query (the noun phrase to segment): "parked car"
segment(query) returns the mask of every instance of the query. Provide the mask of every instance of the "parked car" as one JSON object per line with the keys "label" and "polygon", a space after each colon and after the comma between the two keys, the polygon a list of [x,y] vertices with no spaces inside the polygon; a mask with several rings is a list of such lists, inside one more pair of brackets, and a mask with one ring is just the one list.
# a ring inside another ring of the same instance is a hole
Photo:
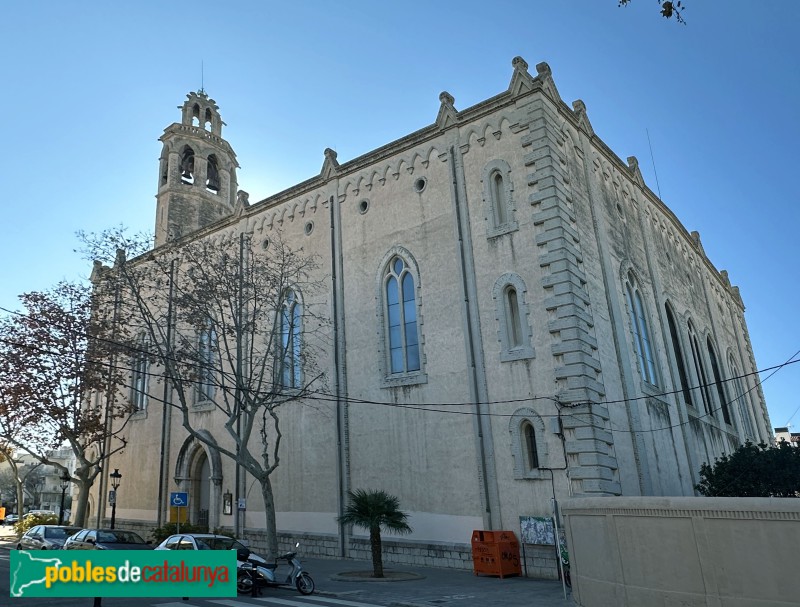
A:
{"label": "parked car", "polygon": [[81,531],[80,527],[63,526],[53,525],[36,525],[23,534],[18,541],[17,545],[17,549],[28,550],[50,550],[63,548],[64,544],[69,537]]}
{"label": "parked car", "polygon": [[13,525],[17,523],[19,519],[18,515],[16,514],[7,514],[4,520],[4,525]]}
{"label": "parked car", "polygon": [[136,533],[130,530],[116,529],[84,529],[67,539],[64,546],[65,550],[121,549],[126,550],[146,550],[153,549],[152,545]]}
{"label": "parked car", "polygon": [[240,541],[224,535],[196,533],[190,533],[186,534],[175,534],[170,536],[161,542],[154,550],[236,550],[239,555],[241,550],[248,552],[253,560],[258,560],[266,562],[262,557],[250,552],[246,545]]}

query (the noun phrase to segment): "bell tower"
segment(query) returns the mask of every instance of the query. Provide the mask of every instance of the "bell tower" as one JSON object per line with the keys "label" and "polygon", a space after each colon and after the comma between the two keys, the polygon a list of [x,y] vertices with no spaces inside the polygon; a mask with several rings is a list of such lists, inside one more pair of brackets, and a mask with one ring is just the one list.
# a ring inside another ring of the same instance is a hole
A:
{"label": "bell tower", "polygon": [[236,170],[239,166],[232,148],[222,137],[222,122],[217,104],[202,90],[190,93],[181,108],[181,122],[171,124],[160,138],[163,145],[160,159],[155,232],[155,247],[180,238],[216,222],[233,212],[237,189]]}

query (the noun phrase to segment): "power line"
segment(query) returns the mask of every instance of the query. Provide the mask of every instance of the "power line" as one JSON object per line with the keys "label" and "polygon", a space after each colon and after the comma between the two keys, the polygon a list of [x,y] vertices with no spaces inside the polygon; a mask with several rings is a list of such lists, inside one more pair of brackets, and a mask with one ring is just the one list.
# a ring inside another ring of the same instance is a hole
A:
{"label": "power line", "polygon": [[[614,400],[590,401],[565,405],[558,400],[557,396],[539,396],[531,395],[521,398],[481,402],[409,402],[401,403],[380,401],[340,395],[338,399],[353,404],[367,404],[441,413],[453,413],[461,415],[485,415],[489,417],[513,417],[516,413],[505,414],[496,412],[478,413],[471,411],[451,411],[431,407],[466,407],[478,404],[493,405],[524,403],[539,400],[552,401],[560,409],[558,414],[536,414],[542,417],[561,417],[565,415],[586,422],[578,416],[587,414],[563,412],[562,407],[569,408],[584,405],[630,404],[640,400],[667,396],[683,392],[679,389],[650,395]],[[714,418],[713,414],[744,397],[781,369],[800,360],[792,360],[800,353],[799,349],[786,362],[757,371],[720,380],[725,383],[770,371],[772,373],[742,394],[701,415],[680,423],[659,428],[641,429],[635,430],[614,428],[612,422],[608,420],[611,431],[621,433],[649,433],[673,429],[691,423],[692,419]],[[129,352],[154,356],[150,351],[130,344],[93,336],[92,338],[125,349]],[[200,363],[160,355],[156,358],[203,370],[208,368]],[[305,395],[305,399],[325,402],[336,399],[336,395],[317,390],[312,392],[318,396]],[[57,327],[67,332],[73,332],[71,328],[60,327],[55,323],[42,321],[21,313],[0,307],[0,310],[28,318],[40,323]],[[132,372],[139,371],[131,367],[115,365],[111,369]],[[200,380],[181,377],[178,381],[187,384],[199,384]],[[689,389],[702,389],[715,385],[716,381],[689,387]],[[146,376],[167,380],[162,373],[143,372]],[[215,374],[235,380],[231,373],[215,370]],[[214,385],[224,392],[228,389],[224,383],[216,381]],[[0,338],[0,342],[37,349],[30,345],[16,344]],[[61,353],[38,349],[44,353],[56,356],[63,355]],[[108,365],[107,361],[88,360],[98,364]],[[245,388],[248,393],[255,391]],[[149,394],[148,397],[160,402]]]}

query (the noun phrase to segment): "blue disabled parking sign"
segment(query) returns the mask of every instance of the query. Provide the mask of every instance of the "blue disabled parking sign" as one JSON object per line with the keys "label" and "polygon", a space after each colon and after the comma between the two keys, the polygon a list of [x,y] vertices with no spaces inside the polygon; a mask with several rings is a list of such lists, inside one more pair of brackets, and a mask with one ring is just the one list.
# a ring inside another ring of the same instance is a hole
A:
{"label": "blue disabled parking sign", "polygon": [[170,492],[170,506],[175,507],[188,507],[188,492]]}

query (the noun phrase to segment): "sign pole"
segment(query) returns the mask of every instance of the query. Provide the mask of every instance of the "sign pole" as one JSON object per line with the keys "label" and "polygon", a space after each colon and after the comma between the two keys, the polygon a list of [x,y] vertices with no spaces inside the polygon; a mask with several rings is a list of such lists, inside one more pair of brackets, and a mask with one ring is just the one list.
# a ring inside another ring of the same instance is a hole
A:
{"label": "sign pole", "polygon": [[558,562],[559,568],[561,575],[562,587],[565,600],[567,599],[566,581],[565,579],[563,562],[561,556],[561,546],[558,519],[558,507],[556,499],[552,497],[553,515],[554,525],[557,562]]}
{"label": "sign pole", "polygon": [[169,506],[176,509],[176,533],[180,533],[180,526],[183,509],[188,507],[188,492],[170,492]]}

